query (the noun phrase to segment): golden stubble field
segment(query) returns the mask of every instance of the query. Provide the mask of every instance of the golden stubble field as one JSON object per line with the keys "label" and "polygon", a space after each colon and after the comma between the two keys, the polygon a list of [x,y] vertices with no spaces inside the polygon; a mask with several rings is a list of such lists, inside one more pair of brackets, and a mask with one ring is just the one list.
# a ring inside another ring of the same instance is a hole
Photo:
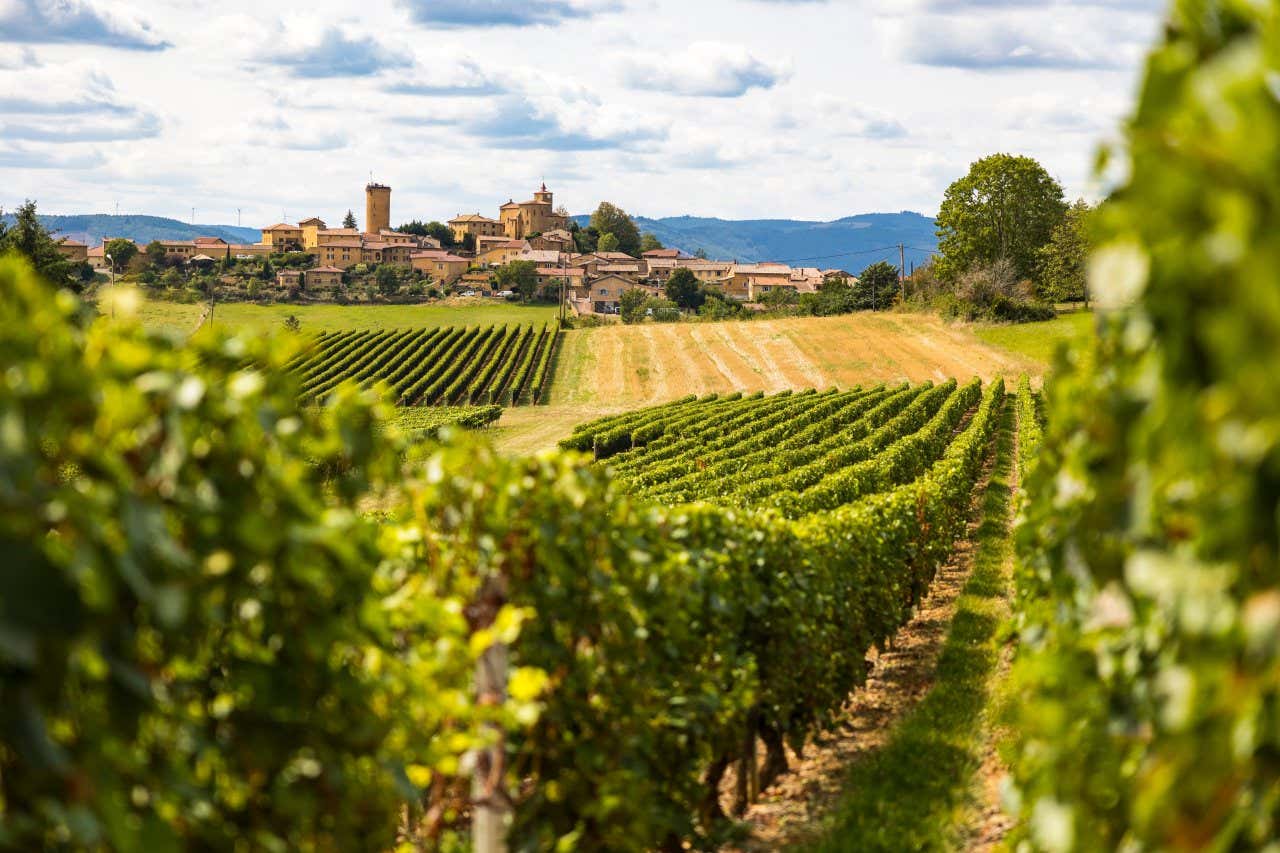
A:
{"label": "golden stubble field", "polygon": [[566,332],[547,406],[508,410],[494,432],[500,447],[516,452],[529,452],[551,447],[576,424],[601,415],[651,405],[691,394],[842,388],[889,382],[1008,377],[1026,373],[1038,378],[1046,368],[1045,362],[981,341],[970,326],[951,324],[929,314],[861,314],[821,318],[797,318],[744,322],[622,325]]}

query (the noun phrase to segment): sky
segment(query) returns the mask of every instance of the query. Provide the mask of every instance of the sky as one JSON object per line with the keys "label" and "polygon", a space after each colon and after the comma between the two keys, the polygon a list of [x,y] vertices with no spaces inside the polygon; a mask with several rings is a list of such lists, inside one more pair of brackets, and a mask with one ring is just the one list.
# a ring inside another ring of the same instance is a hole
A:
{"label": "sky", "polygon": [[370,178],[393,186],[392,220],[446,220],[465,211],[495,217],[501,202],[527,199],[543,180],[572,213],[586,213],[606,199],[636,215],[829,220],[860,213],[912,210],[934,215],[947,185],[985,154],[1005,152],[1035,156],[1063,184],[1069,197],[1097,197],[1093,166],[1098,145],[1115,136],[1139,86],[1142,57],[1160,29],[1162,0],[452,0],[315,0],[303,5],[244,0],[138,0],[0,0],[0,207],[35,198],[42,213],[132,213],[255,227],[318,215],[335,225],[349,207],[363,220],[363,188]]}

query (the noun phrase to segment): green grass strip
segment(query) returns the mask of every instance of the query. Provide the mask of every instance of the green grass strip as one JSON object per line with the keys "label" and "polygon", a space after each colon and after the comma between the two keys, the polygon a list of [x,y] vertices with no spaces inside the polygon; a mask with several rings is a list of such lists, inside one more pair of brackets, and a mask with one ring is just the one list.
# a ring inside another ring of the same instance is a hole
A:
{"label": "green grass strip", "polygon": [[1012,545],[1009,535],[1011,508],[1010,484],[1014,469],[1014,406],[1011,398],[1001,411],[993,473],[983,495],[972,571],[958,599],[949,634],[938,660],[934,685],[924,699],[898,723],[887,744],[852,767],[842,795],[813,851],[909,851],[954,849],[975,774],[982,764],[985,720],[999,658],[1001,626],[1007,615]]}

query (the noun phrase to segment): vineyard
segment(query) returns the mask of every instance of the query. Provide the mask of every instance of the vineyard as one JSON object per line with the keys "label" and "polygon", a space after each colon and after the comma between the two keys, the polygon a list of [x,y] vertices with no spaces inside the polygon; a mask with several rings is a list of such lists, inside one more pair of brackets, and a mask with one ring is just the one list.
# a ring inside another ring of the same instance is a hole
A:
{"label": "vineyard", "polygon": [[[508,406],[542,401],[560,332],[522,326],[233,337],[215,328],[182,342],[51,287],[21,255],[0,261],[0,850],[762,850],[1275,851],[1280,834],[1280,212],[1280,4],[1179,0],[1171,10],[1128,132],[1120,186],[1099,210],[1090,266],[1093,335],[1063,351],[1041,390],[1026,378],[879,384],[875,373],[853,389],[695,395],[565,428],[560,450],[531,457],[502,454],[478,432]],[[805,833],[770,848],[756,832],[788,790]],[[897,664],[919,674],[889,697]]]}
{"label": "vineyard", "polygon": [[300,378],[302,399],[314,402],[322,401],[344,382],[353,382],[365,388],[384,382],[398,405],[406,407],[434,406],[525,405],[542,402],[550,381],[552,365],[562,334],[557,325],[549,324],[540,329],[524,325],[482,327],[333,332],[316,335],[313,346],[290,361],[285,367]]}

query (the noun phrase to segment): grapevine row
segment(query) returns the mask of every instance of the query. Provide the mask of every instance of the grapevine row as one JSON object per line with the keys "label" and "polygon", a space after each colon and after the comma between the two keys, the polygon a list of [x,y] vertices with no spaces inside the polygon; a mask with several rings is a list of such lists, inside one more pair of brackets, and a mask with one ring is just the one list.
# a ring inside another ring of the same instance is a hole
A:
{"label": "grapevine row", "polygon": [[301,397],[309,401],[322,401],[342,383],[349,381],[369,386],[385,382],[398,402],[404,406],[479,403],[500,403],[511,405],[542,400],[551,380],[551,367],[560,339],[559,329],[543,328],[540,333],[530,326],[492,328],[377,331],[343,331],[317,335],[306,349],[288,361],[286,369],[299,377]]}

